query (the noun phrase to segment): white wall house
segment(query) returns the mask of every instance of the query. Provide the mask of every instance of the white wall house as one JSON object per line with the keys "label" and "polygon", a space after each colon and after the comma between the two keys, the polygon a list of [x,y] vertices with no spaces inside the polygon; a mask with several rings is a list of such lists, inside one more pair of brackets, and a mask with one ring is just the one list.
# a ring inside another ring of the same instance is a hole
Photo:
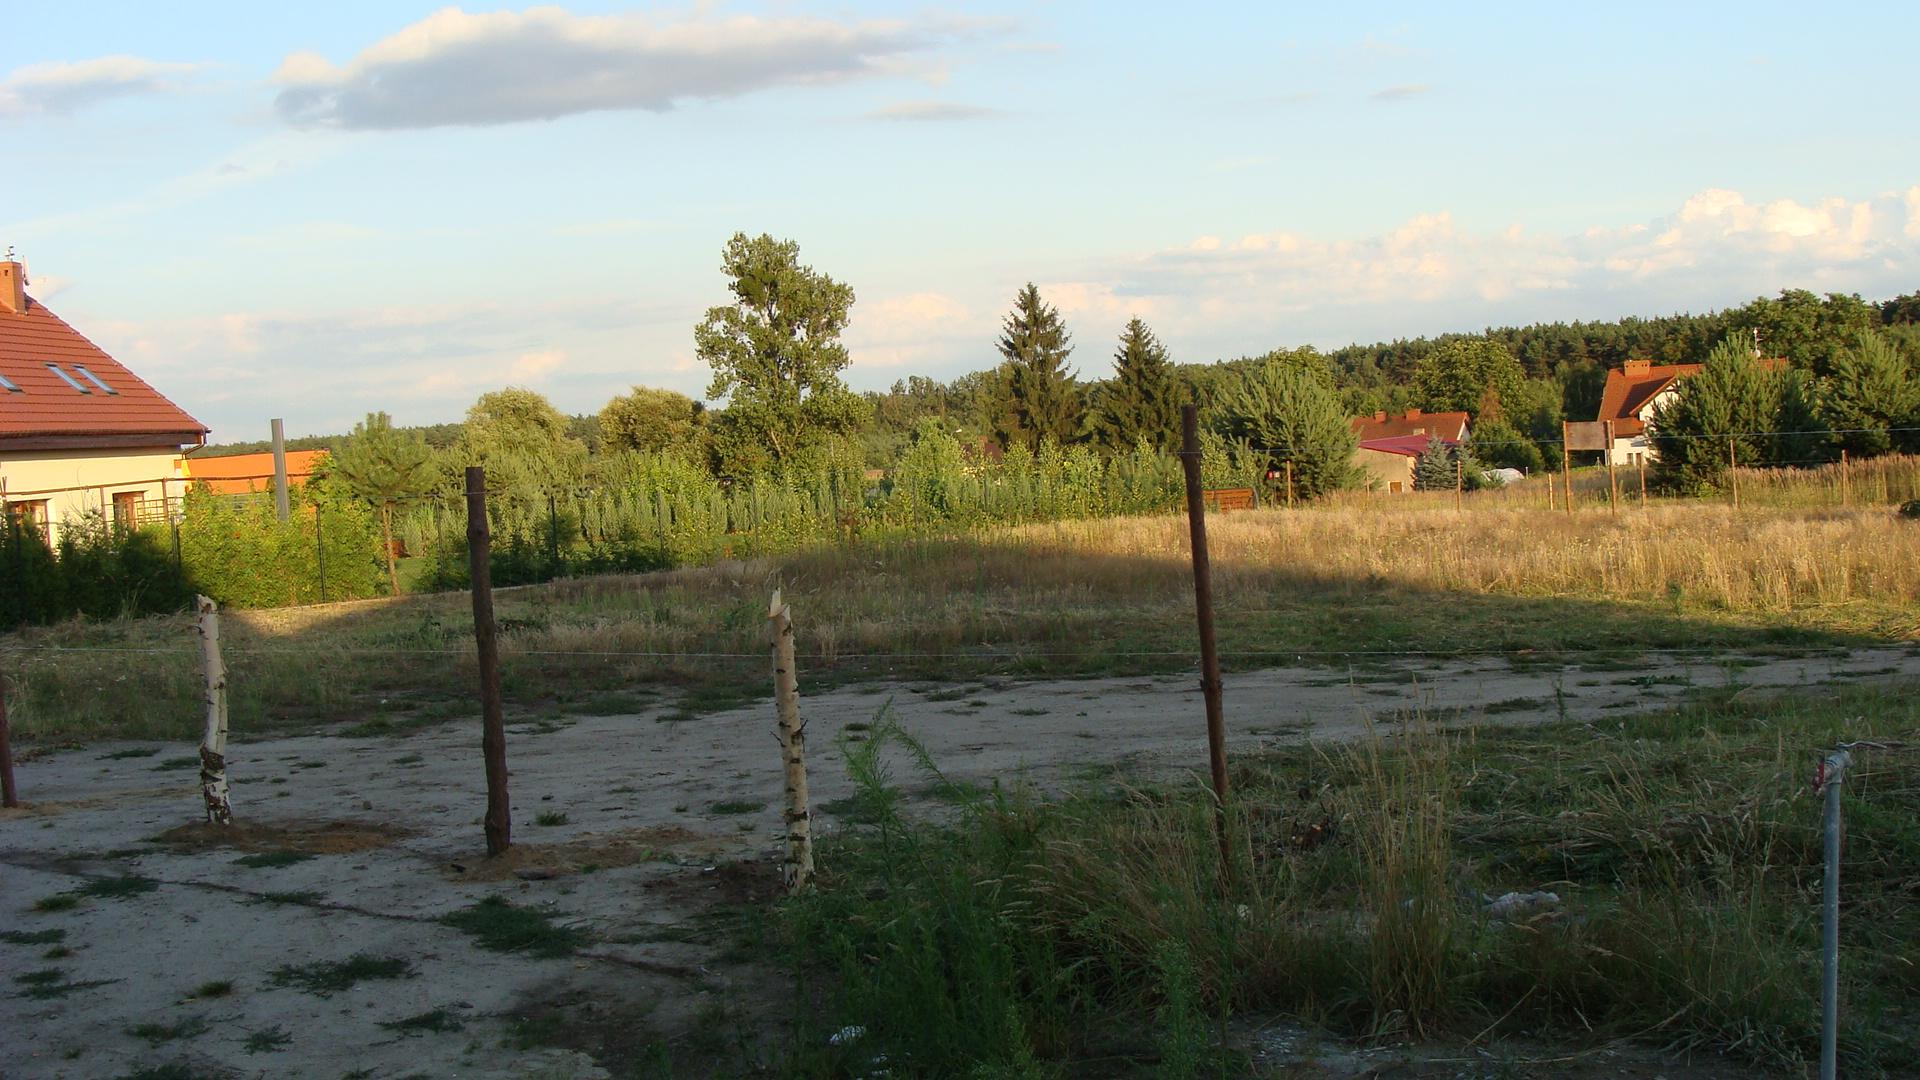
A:
{"label": "white wall house", "polygon": [[58,542],[62,524],[92,511],[127,526],[150,521],[163,514],[167,501],[183,494],[187,483],[181,461],[182,450],[204,443],[206,428],[30,296],[24,266],[10,259],[0,262],[0,502],[14,519],[32,522],[50,542]]}

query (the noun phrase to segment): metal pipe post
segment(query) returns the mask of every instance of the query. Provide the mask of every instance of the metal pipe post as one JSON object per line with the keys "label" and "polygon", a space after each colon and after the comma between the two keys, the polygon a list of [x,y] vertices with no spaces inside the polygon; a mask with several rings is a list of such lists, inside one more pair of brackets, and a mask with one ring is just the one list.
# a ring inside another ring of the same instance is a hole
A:
{"label": "metal pipe post", "polygon": [[1840,748],[1823,761],[1817,782],[1824,794],[1824,840],[1825,868],[1823,890],[1821,999],[1823,1016],[1820,1067],[1821,1080],[1835,1080],[1837,1073],[1838,994],[1839,941],[1838,935],[1840,865],[1842,844],[1841,791],[1845,775],[1852,762],[1849,751]]}

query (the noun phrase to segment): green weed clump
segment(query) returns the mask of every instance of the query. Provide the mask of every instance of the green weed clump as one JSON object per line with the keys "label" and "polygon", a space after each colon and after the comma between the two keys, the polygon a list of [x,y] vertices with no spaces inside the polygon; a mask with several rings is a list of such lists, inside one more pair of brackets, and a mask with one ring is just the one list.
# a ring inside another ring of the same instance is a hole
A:
{"label": "green weed clump", "polygon": [[[1048,801],[998,790],[957,799],[958,817],[910,821],[884,763],[883,747],[902,748],[943,785],[918,745],[885,722],[864,742],[844,744],[859,811],[824,842],[822,887],[782,909],[780,932],[802,971],[826,973],[833,990],[818,1022],[829,1032],[854,1023],[870,1030],[823,1070],[868,1068],[879,1054],[937,1075],[1042,1075],[1101,1061],[1155,1062],[1166,1075],[1212,1074],[1236,1061],[1230,1016],[1289,1014],[1349,1035],[1526,1036],[1573,1044],[1636,1036],[1737,1054],[1767,1068],[1803,1064],[1817,1049],[1820,807],[1807,782],[1818,751],[1846,738],[1909,742],[1920,728],[1920,706],[1859,690],[1756,708],[1708,698],[1670,713],[1531,729],[1449,734],[1413,722],[1354,746],[1294,748],[1235,763],[1230,831],[1234,873],[1223,879],[1207,791],[1190,786],[1106,786]],[[1915,1060],[1920,989],[1905,958],[1920,929],[1910,894],[1920,855],[1920,761],[1893,752],[1866,757],[1847,785],[1842,1047],[1852,1069],[1868,1074]],[[1491,902],[1508,893],[1556,893],[1519,907]]]}
{"label": "green weed clump", "polygon": [[570,955],[589,940],[587,932],[579,928],[555,925],[548,913],[515,905],[501,897],[494,896],[485,898],[468,908],[444,916],[441,921],[474,937],[479,947],[502,952],[525,952],[536,957],[561,957]]}

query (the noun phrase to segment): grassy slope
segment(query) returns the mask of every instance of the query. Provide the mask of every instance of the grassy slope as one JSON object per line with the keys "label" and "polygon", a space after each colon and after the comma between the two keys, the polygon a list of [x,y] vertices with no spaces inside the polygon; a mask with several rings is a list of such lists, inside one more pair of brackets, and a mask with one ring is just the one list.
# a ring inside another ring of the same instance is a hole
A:
{"label": "grassy slope", "polygon": [[[1338,651],[1536,651],[1533,662],[1552,662],[1555,651],[1839,644],[1909,638],[1920,589],[1920,528],[1883,510],[1747,511],[1686,504],[1614,516],[1483,509],[1259,511],[1212,523],[1221,644],[1229,667],[1250,668],[1299,658],[1347,663]],[[636,709],[667,688],[694,693],[698,708],[764,692],[766,596],[780,585],[795,608],[806,684],[889,676],[956,678],[986,673],[1037,675],[1123,674],[1190,668],[1194,643],[1184,524],[1176,518],[1142,518],[1017,528],[951,538],[837,549],[653,575],[568,581],[498,593],[508,700],[515,713]],[[228,613],[225,622],[236,737],[336,721],[397,727],[475,714],[470,612],[464,595],[450,594],[292,610]],[[188,619],[180,617],[57,626],[0,637],[0,667],[14,680],[13,721],[18,739],[191,738],[200,711],[196,647]]]}

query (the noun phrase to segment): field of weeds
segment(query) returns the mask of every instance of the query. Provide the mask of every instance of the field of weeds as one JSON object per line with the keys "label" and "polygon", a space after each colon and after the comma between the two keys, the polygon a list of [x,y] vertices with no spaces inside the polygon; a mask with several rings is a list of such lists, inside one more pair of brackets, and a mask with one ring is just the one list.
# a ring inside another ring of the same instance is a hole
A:
{"label": "field of weeds", "polygon": [[1556,1048],[1548,1065],[1512,1065],[1496,1075],[1562,1076],[1634,1042],[1736,1063],[1735,1074],[1797,1075],[1818,1049],[1819,800],[1808,784],[1815,750],[1845,738],[1885,741],[1846,787],[1843,1074],[1902,1075],[1920,1055],[1920,986],[1911,952],[1919,932],[1920,706],[1867,690],[1820,700],[1781,699],[1759,707],[1721,698],[1666,712],[1602,722],[1461,733],[1409,723],[1353,745],[1309,745],[1237,760],[1230,816],[1234,874],[1223,882],[1208,793],[1198,782],[1095,785],[1053,802],[1002,790],[958,795],[959,819],[932,825],[906,811],[881,747],[897,739],[937,786],[938,770],[901,732],[884,730],[851,752],[865,822],[822,852],[823,888],[786,910],[785,944],[804,959],[799,975],[833,987],[823,1024],[863,1026],[862,1042],[818,1067],[817,1075],[859,1075],[879,1062],[910,1063],[910,1075],[1347,1075],[1269,1071],[1259,1033],[1283,1016],[1364,1041],[1438,1040],[1493,1064],[1513,1041]]}
{"label": "field of weeds", "polygon": [[[1230,669],[1289,662],[1390,663],[1411,653],[1510,653],[1537,663],[1593,652],[1842,645],[1910,639],[1920,590],[1920,527],[1888,509],[1742,509],[1693,503],[1572,514],[1471,505],[1465,510],[1378,505],[1237,513],[1211,522],[1222,650]],[[1194,652],[1185,524],[1175,516],[1016,527],[942,538],[845,547],[654,574],[576,579],[498,593],[507,701],[519,717],[627,710],[661,692],[681,694],[693,712],[764,693],[766,597],[782,587],[795,610],[801,663],[810,686],[868,679],[1140,674],[1190,669]],[[377,732],[475,715],[470,611],[463,593],[294,609],[227,612],[224,622],[236,737],[346,721]],[[192,625],[185,616],[58,625],[0,636],[0,669],[11,679],[15,734],[22,742],[187,736],[196,729],[200,686]]]}

